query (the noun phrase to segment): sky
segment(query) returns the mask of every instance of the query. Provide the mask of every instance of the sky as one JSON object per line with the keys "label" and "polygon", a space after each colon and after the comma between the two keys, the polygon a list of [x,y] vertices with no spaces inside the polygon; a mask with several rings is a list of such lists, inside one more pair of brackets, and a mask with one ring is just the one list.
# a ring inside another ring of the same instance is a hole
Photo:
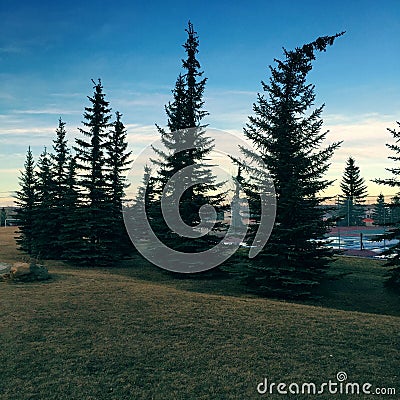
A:
{"label": "sky", "polygon": [[45,145],[50,150],[60,116],[65,121],[70,145],[77,136],[88,95],[92,94],[92,79],[101,78],[107,98],[114,112],[120,111],[128,131],[130,149],[136,154],[158,137],[154,124],[166,125],[164,106],[169,101],[184,55],[185,30],[188,20],[192,21],[200,39],[199,60],[208,80],[205,93],[205,107],[210,114],[205,121],[213,128],[224,130],[240,136],[259,92],[262,92],[261,81],[268,81],[270,75],[268,67],[282,56],[282,48],[291,49],[312,41],[318,37],[347,31],[327,52],[318,54],[308,81],[316,86],[316,107],[324,103],[324,129],[330,130],[326,142],[343,141],[341,148],[334,155],[328,178],[337,180],[327,194],[340,193],[339,183],[348,157],[353,155],[369,188],[369,195],[394,194],[393,189],[371,183],[371,179],[391,176],[385,169],[395,166],[384,143],[393,143],[387,128],[396,128],[396,120],[400,120],[400,2],[396,0],[374,1],[370,0],[336,1],[329,4],[318,1],[205,1],[201,2],[177,1],[56,1],[0,0],[0,206],[11,205],[13,192],[18,189],[18,177],[23,166],[28,145],[37,159]]}

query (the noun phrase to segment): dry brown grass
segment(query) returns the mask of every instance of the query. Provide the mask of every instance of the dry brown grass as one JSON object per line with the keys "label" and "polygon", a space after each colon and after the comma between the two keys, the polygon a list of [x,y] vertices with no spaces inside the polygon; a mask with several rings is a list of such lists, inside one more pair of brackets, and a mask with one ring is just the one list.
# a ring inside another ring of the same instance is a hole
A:
{"label": "dry brown grass", "polygon": [[20,252],[18,252],[16,248],[14,236],[16,236],[16,227],[0,227],[0,262],[11,263],[18,261],[24,257]]}
{"label": "dry brown grass", "polygon": [[[351,381],[370,382],[375,386],[399,387],[398,351],[400,342],[399,317],[345,311],[245,297],[239,297],[190,292],[167,282],[154,283],[126,274],[121,270],[80,269],[49,263],[47,267],[54,276],[52,282],[37,284],[0,284],[0,358],[1,366],[0,399],[58,399],[259,399],[255,388],[264,376],[272,381],[320,383],[335,378],[337,371],[346,371]],[[9,261],[18,256],[9,234],[0,233],[0,260]],[[320,395],[321,399],[348,398],[348,396]],[[267,398],[285,398],[276,394]],[[286,398],[307,398],[293,395]]]}

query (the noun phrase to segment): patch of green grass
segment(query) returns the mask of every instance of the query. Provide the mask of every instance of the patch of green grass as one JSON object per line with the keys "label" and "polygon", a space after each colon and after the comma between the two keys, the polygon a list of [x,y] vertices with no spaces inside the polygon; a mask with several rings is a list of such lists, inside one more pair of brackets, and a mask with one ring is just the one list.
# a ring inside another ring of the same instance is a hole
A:
{"label": "patch of green grass", "polygon": [[[384,261],[373,259],[350,257],[338,257],[331,267],[327,278],[317,291],[319,298],[315,300],[303,301],[304,304],[312,305],[343,310],[400,316],[400,295],[384,286],[385,276],[388,268],[384,266]],[[200,293],[219,294],[238,297],[256,298],[258,296],[250,295],[238,280],[223,274],[212,277],[205,275],[189,276],[172,274],[160,269],[137,257],[134,261],[125,262],[126,267],[110,269],[110,273],[120,274],[149,282],[157,282],[182,290]]]}
{"label": "patch of green grass", "polygon": [[[0,284],[0,363],[1,367],[0,398],[6,400],[43,399],[50,400],[91,399],[95,400],[116,399],[263,399],[256,391],[257,384],[266,376],[271,381],[321,383],[335,378],[337,372],[346,371],[350,381],[370,382],[375,386],[396,387],[400,391],[397,353],[400,345],[399,317],[338,310],[317,306],[282,302],[246,296],[237,284],[228,279],[176,279],[164,271],[140,264],[130,268],[102,269],[79,269],[49,262],[47,266],[54,277],[51,282],[24,284]],[[362,277],[362,265],[350,265],[344,258],[336,265],[336,269],[359,271]],[[350,398],[344,395],[318,395],[320,399]],[[372,264],[367,268],[373,276],[375,271]],[[225,291],[230,295],[212,294]],[[270,398],[285,398],[278,394]],[[291,395],[293,399],[306,397]]]}
{"label": "patch of green grass", "polygon": [[400,298],[399,293],[385,287],[386,274],[389,268],[384,266],[384,261],[372,259],[351,257],[339,257],[332,265],[329,275],[343,275],[342,278],[328,280],[321,285],[318,291],[322,298],[314,304],[337,309],[382,314],[400,316]]}

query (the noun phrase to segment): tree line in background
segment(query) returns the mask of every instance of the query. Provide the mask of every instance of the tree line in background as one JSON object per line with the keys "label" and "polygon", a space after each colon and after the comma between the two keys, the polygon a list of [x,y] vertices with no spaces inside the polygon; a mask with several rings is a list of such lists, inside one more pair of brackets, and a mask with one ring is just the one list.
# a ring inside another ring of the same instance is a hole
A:
{"label": "tree line in background", "polygon": [[[337,225],[346,227],[366,225],[365,219],[366,217],[365,213],[367,193],[367,187],[364,180],[361,176],[360,168],[356,166],[354,157],[348,157],[342,180],[340,186],[342,190],[342,194],[338,196],[337,206],[337,210],[336,214],[338,219]],[[390,203],[387,203],[383,194],[381,192],[376,199],[374,205],[370,218],[374,225],[387,226],[400,221],[400,197],[397,195],[392,197]]]}
{"label": "tree line in background", "polygon": [[[256,258],[250,260],[239,252],[221,268],[240,276],[248,287],[262,294],[283,297],[308,297],[324,277],[335,254],[325,235],[338,218],[324,218],[322,204],[327,198],[319,195],[333,183],[324,178],[334,151],[341,145],[337,142],[323,148],[327,132],[321,132],[323,106],[314,108],[315,87],[306,81],[317,52],[326,51],[342,33],[324,37],[291,51],[284,50],[284,58],[270,68],[271,75],[268,83],[261,82],[264,94],[259,94],[243,133],[258,152],[243,150],[243,160],[235,160],[241,172],[238,178],[249,200],[250,212],[256,223],[250,226],[248,240],[253,241],[261,214],[260,194],[271,177],[275,186],[277,206],[276,220],[270,239]],[[124,177],[129,165],[126,130],[117,111],[114,121],[100,81],[94,83],[94,94],[89,98],[90,106],[85,108],[82,137],[77,139],[72,149],[68,147],[64,122],[60,119],[51,154],[44,150],[35,166],[32,153],[29,148],[17,195],[18,215],[21,226],[17,240],[22,250],[41,258],[62,259],[85,265],[108,265],[133,252],[123,223],[122,212],[126,182]],[[212,139],[207,136],[203,119],[209,114],[204,109],[204,93],[206,82],[197,57],[199,43],[197,34],[189,21],[184,49],[187,57],[182,61],[183,73],[179,74],[172,92],[172,101],[165,106],[167,117],[167,128],[157,127],[165,149],[154,149],[156,157],[144,170],[143,186],[139,188],[135,204],[144,204],[150,225],[164,243],[175,250],[192,253],[209,249],[219,241],[218,235],[209,234],[197,239],[188,240],[172,231],[164,221],[161,210],[161,197],[172,199],[174,189],[168,188],[168,180],[183,168],[191,167],[190,180],[203,182],[185,189],[178,206],[182,220],[193,228],[200,223],[199,209],[207,203],[219,210],[225,209],[223,186],[212,172],[207,159],[214,146]],[[366,195],[366,187],[353,158],[348,159],[341,187],[344,196],[340,206],[343,223],[354,224],[360,220],[359,210]],[[390,281],[399,285],[400,245],[390,249],[396,255],[389,261],[393,268]],[[394,179],[377,182],[400,187],[399,182]],[[400,238],[400,224],[389,234]],[[268,169],[269,175],[258,165],[259,156]],[[380,199],[375,213],[381,218]],[[391,131],[396,140],[400,140],[400,133]],[[400,153],[400,147],[392,144],[391,149]],[[400,175],[400,169],[392,169],[395,175]],[[224,230],[220,223],[215,230]]]}

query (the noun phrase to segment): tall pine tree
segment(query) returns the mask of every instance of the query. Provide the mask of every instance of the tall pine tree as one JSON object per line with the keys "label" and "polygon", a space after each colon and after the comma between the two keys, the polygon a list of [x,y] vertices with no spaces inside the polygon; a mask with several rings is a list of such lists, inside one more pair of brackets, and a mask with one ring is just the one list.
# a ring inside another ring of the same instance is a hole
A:
{"label": "tall pine tree", "polygon": [[109,200],[111,217],[110,234],[109,238],[113,245],[114,257],[118,258],[129,253],[132,249],[132,245],[127,234],[123,220],[122,214],[122,210],[127,184],[125,174],[129,168],[131,151],[128,151],[127,134],[125,127],[121,120],[122,114],[116,111],[116,118],[111,131],[109,140],[106,147],[106,152],[107,156],[106,160],[108,172],[107,176],[109,184],[107,196]]}
{"label": "tall pine tree", "polygon": [[326,241],[324,236],[331,223],[323,220],[324,211],[320,206],[325,199],[317,196],[332,183],[323,177],[329,166],[329,160],[340,143],[335,143],[322,149],[320,147],[328,132],[321,132],[323,106],[312,109],[315,99],[314,86],[307,83],[307,74],[311,71],[316,51],[325,51],[341,33],[334,36],[319,37],[316,41],[290,51],[284,50],[284,60],[275,60],[277,66],[270,66],[271,76],[268,84],[261,82],[266,95],[259,94],[257,101],[253,106],[254,116],[249,117],[249,122],[244,130],[245,135],[254,145],[258,152],[243,150],[247,160],[243,168],[252,179],[247,187],[253,217],[257,218],[261,213],[257,190],[263,190],[267,179],[265,174],[259,171],[259,155],[267,168],[275,186],[277,208],[275,224],[269,240],[257,257],[249,262],[246,280],[257,292],[280,297],[302,297],[310,295],[314,287],[320,282],[329,266],[334,252],[325,245]]}
{"label": "tall pine tree", "polygon": [[16,194],[16,217],[19,222],[19,234],[17,238],[17,243],[20,249],[32,255],[35,249],[34,236],[34,223],[35,225],[34,210],[37,198],[36,189],[36,178],[34,170],[35,165],[31,149],[29,146],[27,153],[24,169],[19,179],[20,190]]}
{"label": "tall pine tree", "polygon": [[342,219],[339,223],[344,226],[358,226],[363,224],[364,212],[363,204],[367,195],[367,187],[363,178],[361,177],[360,168],[356,166],[354,158],[349,157],[347,161],[342,180],[340,185],[343,194],[339,212]]}
{"label": "tall pine tree", "polygon": [[[199,42],[198,37],[190,21],[186,30],[188,36],[184,46],[187,58],[181,61],[185,74],[179,74],[173,92],[173,101],[166,105],[165,110],[168,118],[166,130],[157,126],[165,149],[155,149],[159,160],[153,160],[159,172],[156,181],[155,189],[159,200],[151,206],[153,218],[152,225],[157,231],[157,235],[169,246],[177,250],[189,253],[202,251],[211,247],[218,241],[214,235],[206,235],[201,238],[187,240],[182,236],[171,231],[161,219],[160,204],[163,191],[167,204],[173,204],[178,208],[182,219],[189,227],[196,227],[201,221],[198,209],[207,203],[218,209],[221,205],[225,195],[220,189],[223,183],[217,183],[212,171],[211,166],[207,165],[207,158],[213,149],[213,140],[206,135],[206,125],[201,121],[209,113],[203,109],[204,102],[203,98],[207,78],[203,78],[203,73],[197,57]],[[186,178],[188,184],[177,205],[174,198],[178,185],[165,191],[168,181],[177,173],[187,167],[192,168],[190,174]]]}
{"label": "tall pine tree", "polygon": [[377,198],[376,203],[373,210],[372,217],[373,220],[375,225],[385,226],[386,225],[390,222],[390,219],[389,210],[386,205],[384,195],[381,193]]}
{"label": "tall pine tree", "polygon": [[54,213],[54,189],[50,158],[46,148],[40,156],[37,163],[36,182],[36,203],[34,209],[35,222],[33,228],[35,244],[35,256],[42,258],[50,258],[54,257],[54,220],[56,216]]}
{"label": "tall pine tree", "polygon": [[47,226],[51,234],[48,238],[48,244],[46,248],[46,258],[51,258],[58,259],[62,255],[64,248],[63,242],[60,238],[66,217],[65,199],[67,188],[68,166],[71,156],[66,137],[65,124],[60,117],[58,122],[58,126],[56,130],[56,137],[53,141],[53,152],[50,156],[51,193],[52,193],[47,205]]}
{"label": "tall pine tree", "polygon": [[85,128],[78,128],[85,138],[77,138],[75,147],[77,163],[78,181],[80,192],[79,205],[75,214],[76,218],[76,232],[80,240],[80,245],[73,249],[68,249],[68,258],[82,264],[94,266],[107,265],[113,258],[112,243],[110,239],[112,221],[113,219],[108,194],[106,152],[109,145],[109,132],[112,125],[110,121],[111,117],[111,110],[103,92],[103,87],[99,78],[97,83],[93,81],[94,87],[94,95],[88,98],[91,103],[89,107],[85,107],[84,119],[83,124]]}

